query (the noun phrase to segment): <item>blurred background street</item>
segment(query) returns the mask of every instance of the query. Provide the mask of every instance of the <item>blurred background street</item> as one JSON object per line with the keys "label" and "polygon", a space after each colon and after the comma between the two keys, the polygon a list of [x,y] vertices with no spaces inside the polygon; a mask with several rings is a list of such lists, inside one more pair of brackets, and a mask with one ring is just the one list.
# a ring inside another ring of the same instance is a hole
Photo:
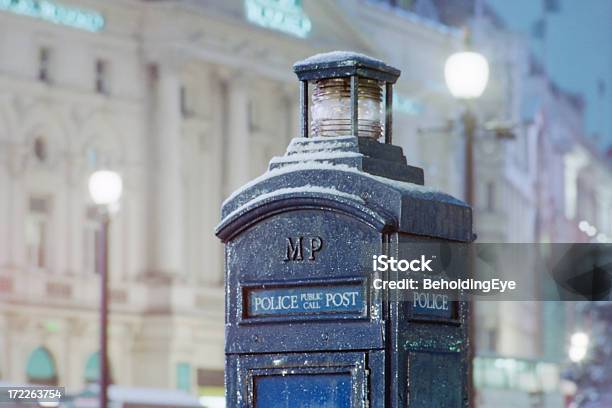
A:
{"label": "blurred background street", "polygon": [[[232,191],[263,172],[272,156],[281,155],[298,131],[299,84],[291,68],[293,63],[316,53],[347,49],[380,58],[403,71],[394,93],[394,143],[403,147],[409,165],[424,167],[426,183],[465,200],[465,109],[475,116],[472,199],[478,243],[612,243],[612,2],[605,0],[572,1],[568,0],[337,0],[0,0],[0,383],[60,385],[74,397],[73,406],[95,406],[100,360],[98,324],[100,307],[100,221],[88,190],[88,178],[95,170],[110,169],[122,175],[123,193],[108,233],[109,315],[108,332],[110,399],[145,402],[147,398],[218,408],[223,406],[224,321],[223,248],[213,232],[219,220],[221,203]],[[610,342],[610,313],[593,313],[584,302],[480,302],[476,305],[474,377],[477,407],[569,407],[577,386],[564,373],[571,364],[589,360],[589,344]],[[445,84],[445,59],[468,46],[488,59],[491,74],[485,92],[467,105],[454,98]],[[539,290],[536,271],[516,271],[524,279],[532,279],[534,293]]]}

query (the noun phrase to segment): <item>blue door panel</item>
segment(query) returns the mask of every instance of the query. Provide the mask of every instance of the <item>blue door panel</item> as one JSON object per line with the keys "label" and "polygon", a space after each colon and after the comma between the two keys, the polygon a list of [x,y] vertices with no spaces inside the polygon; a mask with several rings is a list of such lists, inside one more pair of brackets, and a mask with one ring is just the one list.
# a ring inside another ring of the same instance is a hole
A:
{"label": "blue door panel", "polygon": [[339,374],[299,375],[285,375],[263,376],[254,378],[255,392],[255,407],[276,408],[351,408],[352,390],[352,381],[349,373]]}
{"label": "blue door panel", "polygon": [[[363,408],[368,405],[368,373],[373,373],[376,377],[383,375],[384,359],[377,358],[377,353],[372,354],[372,358],[368,359],[366,352],[332,352],[330,353],[297,353],[255,354],[231,355],[228,361],[227,375],[237,377],[236,388],[228,388],[227,398],[228,407],[237,408]],[[383,403],[375,397],[368,406],[374,408],[382,407]]]}

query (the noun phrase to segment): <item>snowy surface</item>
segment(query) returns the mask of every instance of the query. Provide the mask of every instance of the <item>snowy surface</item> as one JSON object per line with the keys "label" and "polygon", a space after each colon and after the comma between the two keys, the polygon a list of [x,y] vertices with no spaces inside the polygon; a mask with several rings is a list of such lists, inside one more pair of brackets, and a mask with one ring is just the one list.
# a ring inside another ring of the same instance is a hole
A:
{"label": "snowy surface", "polygon": [[339,197],[365,204],[365,201],[359,196],[340,191],[334,188],[327,187],[313,186],[308,184],[300,187],[283,188],[272,191],[271,192],[262,194],[242,205],[230,213],[224,218],[228,219],[241,212],[246,208],[258,203],[263,202],[271,198],[289,194],[297,194],[301,193],[306,194],[328,194],[335,197]]}
{"label": "snowy surface", "polygon": [[245,192],[250,188],[266,180],[286,174],[294,172],[311,170],[315,171],[326,170],[331,170],[345,172],[359,175],[377,180],[403,191],[411,191],[420,193],[426,195],[432,195],[459,203],[460,201],[434,188],[418,185],[417,184],[394,180],[366,173],[354,167],[343,164],[334,164],[330,162],[307,161],[287,165],[280,168],[273,169],[254,179],[244,185],[232,193],[223,203],[224,206],[237,196]]}
{"label": "snowy surface", "polygon": [[310,57],[295,63],[294,66],[306,65],[307,64],[315,64],[330,63],[338,61],[341,61],[358,58],[361,58],[372,61],[373,63],[384,64],[384,62],[378,59],[373,58],[364,54],[354,52],[350,51],[331,51],[333,52],[322,53],[316,54]]}
{"label": "snowy surface", "polygon": [[[288,155],[293,155],[297,153],[305,152],[320,151],[328,151],[337,150],[341,148],[357,148],[357,143],[353,141],[338,141],[335,140],[331,141],[324,141],[316,143],[308,143],[300,141],[292,141],[288,147],[286,153]],[[307,139],[301,139],[304,140],[309,140]]]}
{"label": "snowy surface", "polygon": [[271,161],[272,164],[283,163],[290,163],[299,160],[305,161],[308,160],[312,161],[329,160],[343,158],[351,158],[360,157],[364,156],[360,153],[354,152],[339,151],[331,150],[324,150],[320,151],[315,151],[311,153],[296,153],[285,156],[279,157],[274,157]]}

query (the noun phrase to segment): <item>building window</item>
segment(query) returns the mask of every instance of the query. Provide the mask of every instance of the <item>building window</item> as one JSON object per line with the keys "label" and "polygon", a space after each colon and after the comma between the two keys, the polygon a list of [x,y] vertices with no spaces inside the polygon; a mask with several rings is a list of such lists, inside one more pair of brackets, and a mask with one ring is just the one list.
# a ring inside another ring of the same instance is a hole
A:
{"label": "building window", "polygon": [[38,161],[41,162],[45,162],[47,158],[48,154],[46,140],[42,137],[37,137],[34,141],[34,147],[33,145],[34,154]]}
{"label": "building window", "polygon": [[223,406],[224,400],[224,375],[223,370],[214,370],[198,368],[196,382],[200,395],[200,399],[203,403],[204,406]]}
{"label": "building window", "polygon": [[93,205],[87,209],[84,229],[83,246],[83,266],[86,273],[92,273],[99,274],[101,273],[98,260],[100,243],[99,239],[100,226],[97,215],[97,210]]}
{"label": "building window", "polygon": [[58,378],[54,360],[50,352],[45,347],[37,347],[30,355],[26,367],[26,372],[27,382],[33,384],[51,385],[54,386],[58,384]]}
{"label": "building window", "polygon": [[105,95],[109,93],[108,68],[108,62],[102,59],[97,59],[95,65],[95,82],[96,92],[101,94],[105,94]]}
{"label": "building window", "polygon": [[188,104],[186,87],[183,85],[181,85],[179,90],[180,94],[180,108],[181,114],[185,117],[189,116],[189,108]]}
{"label": "building window", "polygon": [[386,3],[394,7],[396,7],[408,10],[412,8],[413,4],[413,0],[377,0],[382,3]]}
{"label": "building window", "polygon": [[491,212],[495,211],[495,183],[489,181],[486,185],[486,207],[487,211]]}
{"label": "building window", "polygon": [[191,365],[188,363],[181,362],[176,365],[177,371],[176,370],[177,379],[177,389],[183,390],[189,392],[191,391]]}
{"label": "building window", "polygon": [[[85,383],[88,384],[98,383],[100,376],[100,363],[101,359],[99,350],[90,354],[85,363],[84,376]],[[113,371],[111,363],[107,356],[107,366],[109,383],[112,384],[114,383],[113,375]]]}
{"label": "building window", "polygon": [[41,47],[39,50],[38,61],[39,70],[38,73],[38,77],[40,81],[49,83],[50,79],[50,65],[51,53],[49,48],[45,47]]}
{"label": "building window", "polygon": [[249,99],[247,107],[248,122],[250,131],[255,132],[260,130],[260,124],[258,119],[261,118],[261,112],[259,112],[258,105]]}
{"label": "building window", "polygon": [[100,353],[96,351],[89,356],[86,362],[85,366],[84,379],[87,384],[96,383],[99,381],[100,367]]}
{"label": "building window", "polygon": [[90,169],[97,169],[98,167],[98,152],[95,148],[91,147],[90,147],[86,149],[86,162]]}
{"label": "building window", "polygon": [[497,349],[498,333],[496,328],[490,328],[486,330],[486,341],[485,350],[493,352],[495,352]]}
{"label": "building window", "polygon": [[26,219],[26,241],[28,266],[35,268],[42,269],[48,266],[47,254],[48,252],[48,234],[49,202],[48,198],[32,197],[29,202],[29,210]]}
{"label": "building window", "polygon": [[110,165],[112,161],[111,154],[107,151],[100,150],[92,146],[85,149],[85,160],[87,165],[91,171],[95,171]]}
{"label": "building window", "polygon": [[398,8],[399,7],[405,9],[411,9],[411,8],[413,5],[413,0],[395,0],[395,2]]}

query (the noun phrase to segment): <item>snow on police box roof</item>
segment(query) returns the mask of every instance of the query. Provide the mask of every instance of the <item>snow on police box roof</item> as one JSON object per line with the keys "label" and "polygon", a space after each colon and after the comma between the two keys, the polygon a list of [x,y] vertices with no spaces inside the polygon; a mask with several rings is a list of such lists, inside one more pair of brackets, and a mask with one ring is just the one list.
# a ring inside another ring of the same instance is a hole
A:
{"label": "snow on police box roof", "polygon": [[339,77],[345,77],[355,75],[361,77],[374,79],[390,83],[395,83],[402,71],[386,64],[382,61],[363,54],[347,51],[333,51],[333,52],[317,54],[298,62],[293,65],[293,69],[300,80],[310,80]]}

